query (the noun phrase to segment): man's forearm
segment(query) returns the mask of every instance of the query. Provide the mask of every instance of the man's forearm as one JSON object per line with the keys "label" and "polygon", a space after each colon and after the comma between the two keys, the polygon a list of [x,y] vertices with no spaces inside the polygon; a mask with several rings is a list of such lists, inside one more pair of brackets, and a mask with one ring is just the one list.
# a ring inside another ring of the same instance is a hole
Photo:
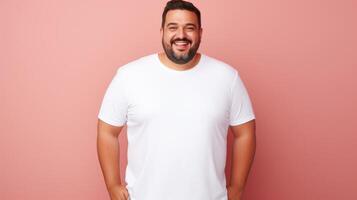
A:
{"label": "man's forearm", "polygon": [[121,184],[121,180],[119,168],[119,145],[118,140],[116,137],[109,134],[98,134],[97,141],[97,148],[100,165],[102,170],[106,185],[107,189],[109,190],[112,186],[119,185]]}
{"label": "man's forearm", "polygon": [[233,156],[231,172],[230,185],[231,186],[233,190],[238,190],[236,191],[242,192],[245,186],[251,166],[254,158],[255,152],[256,142],[255,135],[253,134],[245,134],[238,136],[234,137],[233,146]]}

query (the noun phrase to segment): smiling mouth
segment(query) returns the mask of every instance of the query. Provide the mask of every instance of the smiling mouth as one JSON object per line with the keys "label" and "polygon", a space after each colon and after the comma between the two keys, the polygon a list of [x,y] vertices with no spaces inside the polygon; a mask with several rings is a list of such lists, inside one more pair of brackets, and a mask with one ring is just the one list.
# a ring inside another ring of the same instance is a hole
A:
{"label": "smiling mouth", "polygon": [[186,41],[174,41],[173,44],[174,47],[178,50],[182,51],[187,50],[190,46],[190,42]]}

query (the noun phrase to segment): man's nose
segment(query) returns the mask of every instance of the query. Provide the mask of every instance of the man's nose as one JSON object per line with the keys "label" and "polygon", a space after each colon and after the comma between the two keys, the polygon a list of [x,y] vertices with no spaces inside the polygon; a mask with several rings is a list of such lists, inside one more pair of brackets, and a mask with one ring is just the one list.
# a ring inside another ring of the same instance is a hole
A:
{"label": "man's nose", "polygon": [[178,38],[182,39],[186,37],[186,34],[183,28],[178,28],[177,35]]}

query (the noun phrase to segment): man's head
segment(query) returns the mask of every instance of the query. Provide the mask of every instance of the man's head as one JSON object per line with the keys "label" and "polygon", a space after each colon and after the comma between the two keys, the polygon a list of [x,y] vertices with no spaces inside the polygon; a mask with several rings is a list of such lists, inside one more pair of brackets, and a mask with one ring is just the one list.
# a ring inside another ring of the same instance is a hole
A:
{"label": "man's head", "polygon": [[162,15],[162,26],[161,24],[162,43],[163,47],[168,58],[173,62],[179,64],[184,64],[190,61],[195,56],[200,44],[201,40],[202,31],[201,24],[200,12],[192,3],[181,0],[172,0],[167,3]]}

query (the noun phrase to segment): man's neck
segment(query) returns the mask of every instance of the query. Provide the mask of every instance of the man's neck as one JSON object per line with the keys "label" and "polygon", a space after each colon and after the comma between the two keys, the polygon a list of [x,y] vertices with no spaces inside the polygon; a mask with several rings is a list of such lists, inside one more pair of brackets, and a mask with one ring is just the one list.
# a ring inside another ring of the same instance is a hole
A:
{"label": "man's neck", "polygon": [[196,53],[193,59],[188,62],[189,63],[181,64],[177,64],[171,61],[167,56],[165,52],[161,52],[158,54],[161,62],[166,66],[175,70],[180,70],[178,71],[187,70],[191,68],[192,68],[197,65],[200,60],[201,56],[201,54],[200,53]]}

